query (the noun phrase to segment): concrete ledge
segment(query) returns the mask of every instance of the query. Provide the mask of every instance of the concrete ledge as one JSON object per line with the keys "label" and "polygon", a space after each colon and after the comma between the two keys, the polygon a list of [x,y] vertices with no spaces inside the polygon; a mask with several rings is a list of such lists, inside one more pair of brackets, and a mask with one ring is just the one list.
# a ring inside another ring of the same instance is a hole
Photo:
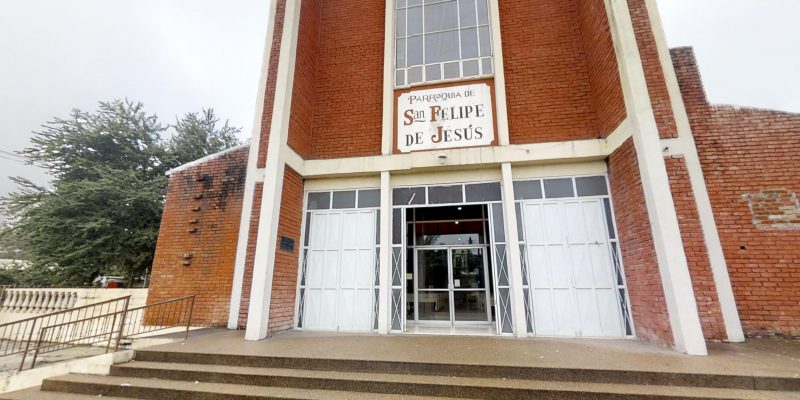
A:
{"label": "concrete ledge", "polygon": [[45,379],[72,373],[78,374],[109,375],[112,365],[124,363],[131,361],[134,355],[134,350],[125,350],[114,353],[105,354],[87,358],[78,359],[60,363],[45,365],[37,368],[7,375],[0,378],[0,394],[12,392],[40,386]]}

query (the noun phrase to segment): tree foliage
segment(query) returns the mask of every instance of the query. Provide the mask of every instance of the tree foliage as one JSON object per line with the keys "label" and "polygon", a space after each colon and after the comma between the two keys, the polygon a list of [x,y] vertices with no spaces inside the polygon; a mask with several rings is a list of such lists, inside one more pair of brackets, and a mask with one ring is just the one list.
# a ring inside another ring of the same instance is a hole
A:
{"label": "tree foliage", "polygon": [[165,174],[169,169],[238,144],[236,136],[239,130],[219,121],[212,110],[186,114],[172,126],[163,126],[156,116],[147,114],[142,103],[118,101],[102,102],[94,113],[74,110],[68,118],[56,118],[35,135],[32,146],[20,152],[34,164],[47,169],[53,178],[48,187],[41,187],[21,177],[13,178],[18,185],[18,190],[2,200],[2,205],[13,226],[7,233],[24,243],[29,255],[30,268],[25,271],[29,286],[88,286],[98,275],[121,275],[131,279],[143,275],[152,264],[168,180]]}

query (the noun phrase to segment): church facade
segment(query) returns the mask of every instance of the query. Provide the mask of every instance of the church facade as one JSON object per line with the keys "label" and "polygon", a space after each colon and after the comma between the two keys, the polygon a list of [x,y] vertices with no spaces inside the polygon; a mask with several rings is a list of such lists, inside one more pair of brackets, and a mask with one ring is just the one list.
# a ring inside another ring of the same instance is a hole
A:
{"label": "church facade", "polygon": [[800,148],[800,115],[708,104],[692,49],[668,49],[655,0],[272,0],[252,142],[173,170],[152,275],[149,302],[197,293],[196,323],[246,330],[247,340],[259,340],[287,330],[419,334],[636,339],[703,356],[708,340],[740,342],[747,336],[800,337],[800,211],[795,156]]}

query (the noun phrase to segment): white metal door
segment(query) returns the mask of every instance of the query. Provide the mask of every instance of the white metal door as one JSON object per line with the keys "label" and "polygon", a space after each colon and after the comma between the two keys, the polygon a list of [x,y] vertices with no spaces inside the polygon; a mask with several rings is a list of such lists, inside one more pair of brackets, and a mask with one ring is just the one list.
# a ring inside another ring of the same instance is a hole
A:
{"label": "white metal door", "polygon": [[375,232],[375,211],[355,211],[314,212],[311,216],[306,271],[305,299],[302,326],[306,329],[319,330],[368,331],[372,330],[373,308]]}
{"label": "white metal door", "polygon": [[531,305],[535,334],[547,336],[624,337],[624,328],[616,287],[602,200],[596,199],[571,199],[528,202],[523,207],[526,248],[528,253],[531,294]]}

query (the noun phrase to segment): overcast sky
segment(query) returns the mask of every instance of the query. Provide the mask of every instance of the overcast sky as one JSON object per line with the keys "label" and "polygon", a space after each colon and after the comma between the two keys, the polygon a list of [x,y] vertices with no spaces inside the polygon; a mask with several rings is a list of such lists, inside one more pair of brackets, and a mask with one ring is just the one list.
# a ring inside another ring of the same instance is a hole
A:
{"label": "overcast sky", "polygon": [[[27,146],[34,130],[54,116],[65,116],[74,108],[93,110],[99,100],[123,98],[144,102],[146,108],[166,122],[173,122],[176,115],[212,106],[222,117],[243,128],[242,140],[250,135],[268,12],[269,0],[0,0],[0,197],[14,188],[7,176],[22,175],[44,183],[46,174],[21,164],[4,152],[18,150]],[[659,0],[670,47],[692,45],[696,49],[708,92],[713,102],[746,105],[800,112],[800,0]]]}

